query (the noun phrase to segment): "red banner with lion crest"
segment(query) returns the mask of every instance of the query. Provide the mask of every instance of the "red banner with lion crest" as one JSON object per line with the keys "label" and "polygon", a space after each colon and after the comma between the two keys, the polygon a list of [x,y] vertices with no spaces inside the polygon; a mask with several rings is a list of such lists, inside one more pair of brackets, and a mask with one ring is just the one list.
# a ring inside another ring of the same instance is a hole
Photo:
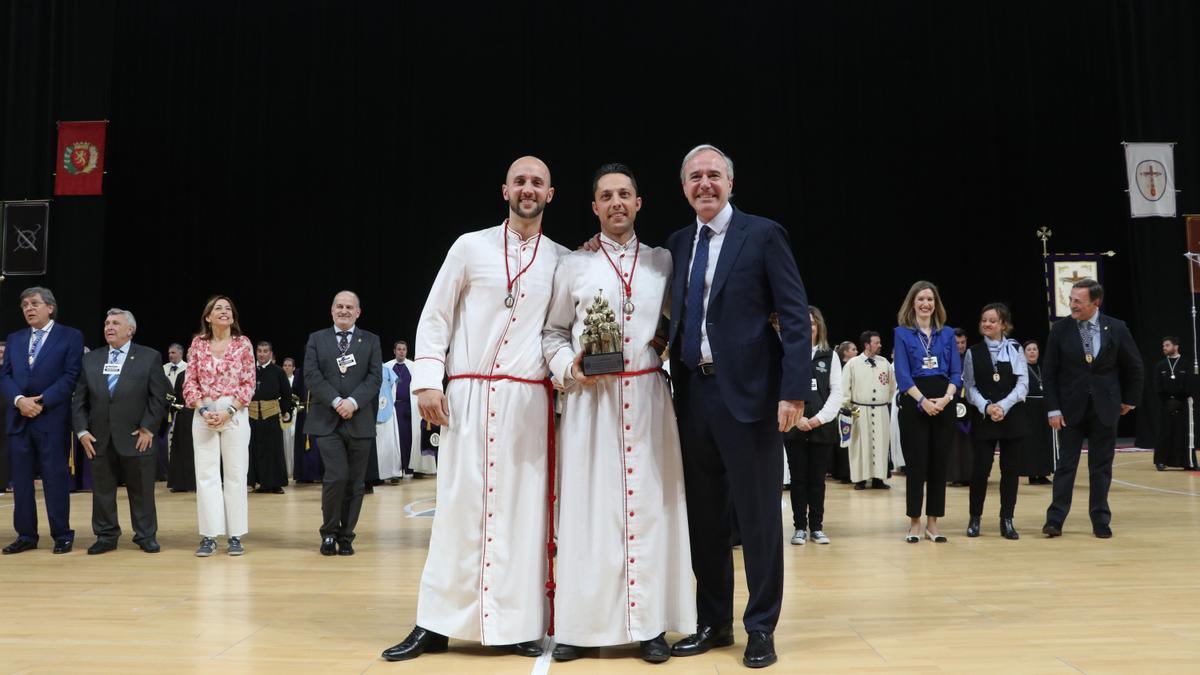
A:
{"label": "red banner with lion crest", "polygon": [[55,195],[101,195],[104,166],[105,142],[107,121],[63,122],[59,121],[58,126],[58,141],[55,174]]}

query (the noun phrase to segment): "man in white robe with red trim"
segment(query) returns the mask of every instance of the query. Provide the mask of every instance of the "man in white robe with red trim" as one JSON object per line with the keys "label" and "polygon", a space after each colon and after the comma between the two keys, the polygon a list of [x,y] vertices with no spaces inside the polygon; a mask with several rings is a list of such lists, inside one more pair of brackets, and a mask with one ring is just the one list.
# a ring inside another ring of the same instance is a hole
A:
{"label": "man in white robe with red trim", "polygon": [[[665,325],[660,333],[673,267],[669,250],[642,245],[633,229],[641,205],[632,171],[620,164],[602,165],[593,182],[593,210],[600,220],[599,250],[575,251],[560,259],[542,343],[555,381],[564,388],[560,434],[560,483],[554,659],[564,661],[581,657],[585,648],[639,642],[643,660],[661,663],[671,657],[665,631],[690,633],[696,622],[681,450],[669,386],[660,355],[665,347]],[[583,333],[597,298],[604,298],[622,335],[615,346],[620,366],[616,374],[586,376],[583,367]]]}
{"label": "man in white robe with red trim", "polygon": [[417,329],[412,386],[422,418],[442,427],[437,483],[437,504],[427,558],[419,588],[416,626],[404,641],[382,652],[386,660],[397,661],[447,649],[447,637],[506,648],[522,656],[539,656],[548,625],[546,594],[548,563],[547,530],[550,426],[547,369],[540,346],[557,259],[568,251],[541,234],[543,210],[553,197],[549,170],[541,160],[525,156],[512,163],[501,192],[509,207],[509,218],[501,225],[461,236],[452,246],[432,286]]}

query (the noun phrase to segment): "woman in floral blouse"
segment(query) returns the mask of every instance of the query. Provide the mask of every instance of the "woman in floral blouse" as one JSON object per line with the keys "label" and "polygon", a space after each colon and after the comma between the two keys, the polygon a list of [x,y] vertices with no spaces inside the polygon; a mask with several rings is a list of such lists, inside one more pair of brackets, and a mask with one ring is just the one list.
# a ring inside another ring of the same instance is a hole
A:
{"label": "woman in floral blouse", "polygon": [[[246,408],[254,393],[256,380],[252,344],[239,327],[237,310],[228,296],[218,295],[208,301],[202,314],[200,333],[194,337],[189,352],[189,375],[184,384],[184,395],[187,406],[197,410],[192,423],[199,529],[203,538],[195,555],[202,557],[210,556],[215,552],[217,535],[228,534],[228,555],[240,555],[245,552],[240,539],[248,530],[247,497],[246,487],[250,433]],[[224,487],[222,495],[222,464],[224,468]]]}

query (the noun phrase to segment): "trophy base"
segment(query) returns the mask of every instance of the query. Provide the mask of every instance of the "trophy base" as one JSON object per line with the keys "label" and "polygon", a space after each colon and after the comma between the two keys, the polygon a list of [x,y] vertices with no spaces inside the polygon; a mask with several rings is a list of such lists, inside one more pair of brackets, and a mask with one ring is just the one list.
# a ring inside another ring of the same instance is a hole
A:
{"label": "trophy base", "polygon": [[583,356],[581,365],[584,375],[589,376],[618,373],[623,371],[623,352],[611,352],[606,353],[587,355]]}

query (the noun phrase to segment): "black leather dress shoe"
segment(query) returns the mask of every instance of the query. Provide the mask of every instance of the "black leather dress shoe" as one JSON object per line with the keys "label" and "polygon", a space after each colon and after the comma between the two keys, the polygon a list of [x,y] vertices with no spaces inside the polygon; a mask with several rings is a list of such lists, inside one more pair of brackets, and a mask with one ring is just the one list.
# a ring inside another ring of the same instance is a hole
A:
{"label": "black leather dress shoe", "polygon": [[96,555],[106,553],[114,550],[118,547],[116,541],[98,540],[87,549],[87,555]]}
{"label": "black leather dress shoe", "polygon": [[37,548],[37,542],[23,539],[18,539],[2,549],[2,554],[6,555],[13,554],[35,549]]}
{"label": "black leather dress shoe", "polygon": [[715,647],[727,647],[735,643],[731,624],[726,624],[718,627],[698,625],[697,632],[675,643],[671,649],[671,655],[683,657],[702,654]]}
{"label": "black leather dress shoe", "polygon": [[1018,540],[1019,536],[1013,524],[1013,520],[1010,518],[1000,518],[1000,532],[1002,537],[1009,540]]}
{"label": "black leather dress shoe", "polygon": [[161,547],[155,538],[150,538],[143,541],[138,544],[142,551],[146,553],[158,553],[161,551]]}
{"label": "black leather dress shoe", "polygon": [[969,518],[969,523],[965,534],[969,537],[976,537],[980,536],[981,527],[980,518],[973,516]]}
{"label": "black leather dress shoe", "polygon": [[1157,463],[1156,465],[1155,463],[1156,470],[1161,472],[1166,470],[1165,469],[1165,464]]}
{"label": "black leather dress shoe", "polygon": [[350,540],[338,540],[338,555],[345,556],[354,555],[355,551]]}
{"label": "black leather dress shoe", "polygon": [[1107,525],[1101,524],[1093,525],[1093,533],[1097,538],[1106,539],[1111,538],[1113,535],[1111,528]]}
{"label": "black leather dress shoe", "polygon": [[670,647],[665,638],[665,633],[664,633],[651,640],[641,642],[640,647],[642,659],[651,663],[661,663],[669,660],[671,653]]}
{"label": "black leather dress shoe", "polygon": [[322,539],[322,543],[320,547],[320,554],[327,556],[332,556],[337,553],[336,549],[335,538],[328,536]]}
{"label": "black leather dress shoe", "polygon": [[872,481],[872,489],[891,489],[891,486],[886,483],[881,479],[873,478]]}
{"label": "black leather dress shoe", "polygon": [[777,659],[773,641],[773,634],[763,631],[751,631],[748,636],[748,640],[743,660],[744,665],[751,668],[760,668],[769,666],[775,663]]}
{"label": "black leather dress shoe", "polygon": [[566,644],[556,644],[551,655],[555,661],[571,661],[582,657],[584,651],[582,647]]}
{"label": "black leather dress shoe", "polygon": [[1049,522],[1047,522],[1042,529],[1042,533],[1048,537],[1056,537],[1062,535],[1061,525],[1059,525]]}
{"label": "black leather dress shoe", "polygon": [[416,626],[404,641],[387,649],[382,652],[382,657],[389,661],[401,661],[415,658],[424,653],[438,653],[447,651],[448,641],[447,637]]}
{"label": "black leather dress shoe", "polygon": [[52,552],[55,554],[65,554],[71,552],[73,545],[73,540],[62,540],[56,541]]}
{"label": "black leather dress shoe", "polygon": [[534,658],[541,656],[543,651],[541,644],[535,641],[526,641],[502,647],[500,648],[510,650],[515,655]]}
{"label": "black leather dress shoe", "polygon": [[866,488],[866,482],[864,481],[859,481],[854,484],[854,489],[857,490],[865,490]]}

